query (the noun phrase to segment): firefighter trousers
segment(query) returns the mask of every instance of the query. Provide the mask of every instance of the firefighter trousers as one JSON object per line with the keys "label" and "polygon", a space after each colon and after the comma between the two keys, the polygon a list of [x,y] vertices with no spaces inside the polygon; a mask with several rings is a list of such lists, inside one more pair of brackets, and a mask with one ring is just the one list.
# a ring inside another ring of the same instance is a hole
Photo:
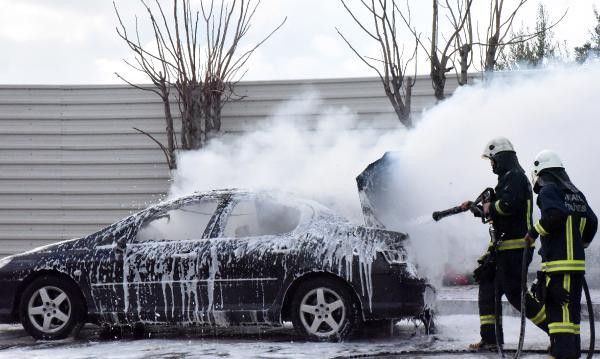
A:
{"label": "firefighter trousers", "polygon": [[[581,354],[580,332],[581,310],[581,299],[583,279],[583,273],[560,273],[556,274],[547,275],[546,283],[547,287],[546,299],[547,315],[551,346],[551,354],[558,359],[564,359],[579,358]],[[561,288],[568,292],[568,303],[562,304],[556,297]]]}
{"label": "firefighter trousers", "polygon": [[[495,324],[496,319],[495,312],[495,303],[505,296],[511,305],[515,308],[520,311],[521,307],[521,272],[523,249],[497,251],[496,260],[496,270],[493,275],[480,279],[478,301],[480,317],[480,332],[482,341],[489,343],[496,343]],[[542,330],[548,333],[548,328],[546,314],[546,308],[528,291],[526,295],[526,317]],[[501,307],[499,307],[500,320],[499,327],[500,329],[499,338],[502,345],[503,339],[501,315]],[[533,254],[533,248],[529,248],[528,255],[527,266],[530,262]]]}

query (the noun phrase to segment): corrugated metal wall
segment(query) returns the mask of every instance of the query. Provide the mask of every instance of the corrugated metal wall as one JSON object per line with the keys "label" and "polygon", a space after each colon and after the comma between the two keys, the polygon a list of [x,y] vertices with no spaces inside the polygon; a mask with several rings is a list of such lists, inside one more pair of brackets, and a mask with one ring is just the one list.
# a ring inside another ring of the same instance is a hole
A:
{"label": "corrugated metal wall", "polygon": [[[162,104],[155,94],[125,86],[0,86],[0,257],[56,241],[88,234],[157,200],[169,189],[169,173],[164,163],[164,155],[151,140],[131,129],[138,127],[161,139],[165,136]],[[227,104],[223,114],[223,130],[228,133],[239,133],[253,129],[258,121],[267,117],[280,105],[306,91],[316,91],[322,100],[321,106],[344,106],[356,112],[360,120],[359,126],[374,126],[383,130],[398,126],[398,122],[378,80],[371,78],[329,80],[250,82],[240,83],[235,91],[245,99]],[[413,91],[413,111],[417,113],[434,103],[429,79],[420,77]],[[303,117],[302,121],[316,121],[317,110],[315,114]],[[450,79],[448,92],[452,92],[456,82]]]}

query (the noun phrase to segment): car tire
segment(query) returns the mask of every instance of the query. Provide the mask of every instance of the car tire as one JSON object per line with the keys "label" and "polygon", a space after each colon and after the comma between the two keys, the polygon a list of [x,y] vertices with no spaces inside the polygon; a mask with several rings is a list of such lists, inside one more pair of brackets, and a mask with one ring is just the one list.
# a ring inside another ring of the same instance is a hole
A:
{"label": "car tire", "polygon": [[43,276],[33,281],[24,291],[21,297],[19,308],[19,318],[25,330],[33,337],[40,340],[56,340],[63,339],[70,335],[74,327],[82,322],[84,310],[83,301],[78,287],[70,280],[53,276]]}
{"label": "car tire", "polygon": [[305,339],[313,341],[340,341],[346,339],[359,328],[362,322],[362,315],[359,304],[344,283],[339,280],[323,277],[301,283],[295,292],[291,304],[291,317],[294,328]]}

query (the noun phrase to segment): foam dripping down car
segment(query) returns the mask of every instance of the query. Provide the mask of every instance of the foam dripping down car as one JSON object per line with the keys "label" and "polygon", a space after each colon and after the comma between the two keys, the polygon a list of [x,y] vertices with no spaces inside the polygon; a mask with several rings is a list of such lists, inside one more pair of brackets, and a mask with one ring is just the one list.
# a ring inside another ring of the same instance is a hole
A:
{"label": "foam dripping down car", "polygon": [[0,260],[0,323],[20,322],[32,337],[48,340],[66,338],[78,324],[154,326],[167,325],[204,325],[226,327],[251,325],[280,326],[286,321],[291,321],[296,330],[308,340],[342,340],[365,324],[404,318],[429,318],[435,294],[425,279],[419,278],[403,247],[408,237],[401,233],[352,224],[318,203],[283,193],[236,190],[220,190],[195,194],[155,205],[123,219],[91,235],[50,245]]}

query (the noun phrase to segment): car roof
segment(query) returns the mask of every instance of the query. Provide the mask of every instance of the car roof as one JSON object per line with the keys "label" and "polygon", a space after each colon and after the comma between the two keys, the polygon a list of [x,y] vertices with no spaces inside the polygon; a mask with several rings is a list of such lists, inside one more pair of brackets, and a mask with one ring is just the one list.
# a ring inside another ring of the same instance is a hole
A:
{"label": "car roof", "polygon": [[172,198],[149,207],[150,208],[167,206],[194,198],[212,197],[219,198],[230,196],[234,196],[238,198],[242,198],[245,196],[262,196],[277,200],[283,204],[287,203],[293,206],[295,205],[302,204],[310,207],[316,214],[333,215],[338,215],[327,207],[313,200],[303,198],[293,193],[280,190],[271,190],[263,189],[255,190],[235,188],[229,189],[219,189],[207,191],[198,191],[193,193]]}

